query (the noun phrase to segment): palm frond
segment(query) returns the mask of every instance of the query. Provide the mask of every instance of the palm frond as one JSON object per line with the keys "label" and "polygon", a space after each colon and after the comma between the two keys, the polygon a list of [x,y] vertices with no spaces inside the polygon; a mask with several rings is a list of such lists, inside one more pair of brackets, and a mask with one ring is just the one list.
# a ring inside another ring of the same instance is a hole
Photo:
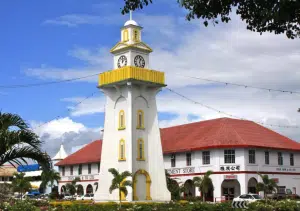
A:
{"label": "palm frond", "polygon": [[126,187],[127,186],[132,187],[132,182],[128,180],[126,180],[122,182],[122,187]]}
{"label": "palm frond", "polygon": [[119,188],[120,191],[126,196],[127,196],[128,192],[127,188],[122,186],[122,187]]}
{"label": "palm frond", "polygon": [[118,177],[120,175],[118,171],[114,168],[111,168],[107,170],[112,174],[113,174],[114,177]]}
{"label": "palm frond", "polygon": [[132,177],[132,175],[129,171],[125,171],[121,173],[121,177],[125,179],[125,178],[130,177]]}
{"label": "palm frond", "polygon": [[0,111],[0,130],[7,130],[11,127],[16,127],[22,130],[29,128],[28,124],[18,115],[17,114],[5,113],[1,113]]}
{"label": "palm frond", "polygon": [[114,190],[118,189],[118,188],[117,184],[112,184],[109,189],[110,195],[113,191]]}

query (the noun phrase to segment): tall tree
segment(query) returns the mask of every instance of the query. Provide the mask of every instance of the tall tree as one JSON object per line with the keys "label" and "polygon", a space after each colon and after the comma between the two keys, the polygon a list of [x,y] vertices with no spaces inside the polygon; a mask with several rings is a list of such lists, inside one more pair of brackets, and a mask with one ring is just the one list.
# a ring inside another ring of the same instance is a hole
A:
{"label": "tall tree", "polygon": [[267,195],[268,193],[272,193],[276,191],[277,187],[277,185],[275,181],[273,180],[275,179],[270,179],[268,175],[263,175],[259,173],[258,175],[259,175],[262,180],[262,182],[257,183],[257,187],[256,185],[257,191],[263,191],[264,193],[264,197],[266,201],[267,199]]}
{"label": "tall tree", "polygon": [[49,169],[51,165],[51,160],[49,156],[41,150],[41,142],[36,134],[30,130],[28,125],[19,115],[7,113],[0,113],[0,166],[1,166],[5,163],[9,163],[12,165],[22,165],[22,162],[27,164],[27,159],[35,160],[45,169]]}
{"label": "tall tree", "polygon": [[67,192],[71,195],[74,195],[76,192],[78,185],[77,187],[77,182],[80,182],[80,178],[78,177],[77,177],[70,182],[72,183],[68,183],[66,184],[66,188]]}
{"label": "tall tree", "polygon": [[52,168],[53,169],[48,170],[44,170],[42,173],[41,178],[42,180],[41,187],[46,188],[48,184],[49,187],[51,187],[51,192],[55,182],[58,183],[61,178],[59,173],[57,172]]}
{"label": "tall tree", "polygon": [[13,189],[15,192],[19,192],[21,195],[21,200],[22,198],[23,197],[24,193],[31,189],[30,177],[25,177],[25,174],[23,173],[15,173],[12,181],[12,185]]}
{"label": "tall tree", "polygon": [[203,201],[205,201],[207,193],[212,189],[212,190],[214,189],[212,179],[210,177],[213,173],[212,171],[208,171],[201,177],[194,177],[193,180],[195,186],[198,187],[200,192],[201,192],[203,199]]}
{"label": "tall tree", "polygon": [[114,190],[118,190],[119,192],[119,196],[120,208],[121,206],[121,193],[123,193],[126,197],[128,193],[127,187],[132,187],[132,182],[129,180],[125,180],[129,177],[132,177],[132,175],[130,172],[126,171],[125,171],[121,173],[116,170],[117,169],[111,168],[107,170],[112,174],[114,178],[112,179],[112,183],[109,189],[111,195]]}
{"label": "tall tree", "polygon": [[176,182],[176,178],[171,178],[171,175],[166,171],[165,171],[167,187],[171,194],[171,199],[174,200],[179,200],[180,198],[180,187],[177,181]]}
{"label": "tall tree", "polygon": [[[202,20],[204,25],[208,27],[209,21],[214,25],[219,23],[220,21],[227,23],[231,20],[230,15],[233,10],[245,21],[247,25],[247,29],[261,34],[264,32],[273,32],[277,34],[285,33],[287,37],[293,39],[300,36],[300,0],[284,0],[280,1],[270,0],[196,0],[177,0],[179,5],[187,10],[186,20],[189,20],[197,18]],[[154,1],[152,0],[125,0],[125,4],[122,10],[123,15],[131,10],[141,9]]]}

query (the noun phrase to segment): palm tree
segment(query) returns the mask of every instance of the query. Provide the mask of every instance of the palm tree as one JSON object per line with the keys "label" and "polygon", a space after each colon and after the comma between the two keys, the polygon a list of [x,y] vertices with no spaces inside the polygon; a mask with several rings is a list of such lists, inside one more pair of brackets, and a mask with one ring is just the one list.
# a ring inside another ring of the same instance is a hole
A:
{"label": "palm tree", "polygon": [[8,162],[9,163],[14,166],[16,165],[22,165],[22,162],[27,164],[27,159],[35,160],[45,169],[49,169],[51,165],[51,160],[49,156],[41,150],[41,142],[36,134],[30,130],[28,125],[19,115],[7,113],[0,113],[0,166]]}
{"label": "palm tree", "polygon": [[20,193],[21,195],[21,200],[23,196],[23,194],[27,191],[31,189],[31,187],[30,178],[26,177],[23,177],[26,175],[23,173],[15,173],[14,176],[12,183],[13,190]]}
{"label": "palm tree", "polygon": [[193,180],[194,185],[199,188],[199,190],[201,193],[203,197],[203,201],[205,201],[205,197],[209,191],[209,190],[214,189],[213,185],[212,180],[210,177],[213,173],[212,171],[208,171],[202,176],[204,177],[194,177]]}
{"label": "palm tree", "polygon": [[110,194],[112,194],[113,190],[114,190],[118,189],[119,193],[119,198],[120,206],[121,208],[121,193],[123,193],[126,197],[128,193],[127,189],[127,185],[129,187],[132,187],[132,183],[130,180],[126,180],[127,177],[132,177],[132,175],[129,171],[125,171],[121,173],[117,172],[119,171],[113,168],[111,168],[107,170],[112,174],[114,178],[113,177],[112,183],[109,189]]}
{"label": "palm tree", "polygon": [[264,193],[264,197],[266,201],[267,199],[267,194],[270,193],[274,193],[272,192],[276,191],[277,185],[275,181],[273,180],[275,179],[271,179],[267,176],[269,175],[263,175],[259,173],[257,174],[261,177],[262,181],[262,182],[257,183],[257,187],[256,185],[257,191],[263,191]]}
{"label": "palm tree", "polygon": [[171,198],[177,200],[181,199],[180,198],[180,188],[178,182],[175,180],[178,178],[171,178],[171,176],[167,171],[166,169],[165,171],[167,187],[171,194]]}
{"label": "palm tree", "polygon": [[48,186],[51,187],[51,192],[55,182],[58,183],[58,182],[61,178],[59,173],[57,172],[56,172],[53,168],[49,170],[45,170],[42,172],[41,179],[42,180],[41,187],[46,188],[47,186],[47,184],[49,184]]}
{"label": "palm tree", "polygon": [[67,183],[66,185],[66,189],[69,194],[74,195],[76,192],[77,187],[76,183],[80,181],[80,178],[79,177],[75,177],[77,178],[73,179],[71,183]]}

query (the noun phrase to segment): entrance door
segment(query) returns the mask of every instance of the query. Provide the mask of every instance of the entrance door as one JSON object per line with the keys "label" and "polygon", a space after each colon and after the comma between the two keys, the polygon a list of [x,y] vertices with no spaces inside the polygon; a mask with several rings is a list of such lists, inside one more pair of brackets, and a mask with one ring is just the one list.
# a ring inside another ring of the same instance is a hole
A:
{"label": "entrance door", "polygon": [[226,200],[233,200],[234,199],[235,189],[233,188],[223,188],[223,195],[224,195]]}

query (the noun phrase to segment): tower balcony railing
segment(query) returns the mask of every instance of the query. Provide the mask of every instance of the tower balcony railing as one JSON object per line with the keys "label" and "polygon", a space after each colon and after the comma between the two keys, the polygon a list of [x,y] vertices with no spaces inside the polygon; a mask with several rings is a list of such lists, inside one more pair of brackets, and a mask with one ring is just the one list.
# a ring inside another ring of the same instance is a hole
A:
{"label": "tower balcony railing", "polygon": [[161,84],[159,85],[165,86],[165,79],[164,72],[157,71],[148,69],[130,66],[126,66],[121,68],[110,71],[105,72],[100,74],[99,77],[99,87],[106,85],[113,84],[124,81],[133,80],[144,81],[156,84]]}

